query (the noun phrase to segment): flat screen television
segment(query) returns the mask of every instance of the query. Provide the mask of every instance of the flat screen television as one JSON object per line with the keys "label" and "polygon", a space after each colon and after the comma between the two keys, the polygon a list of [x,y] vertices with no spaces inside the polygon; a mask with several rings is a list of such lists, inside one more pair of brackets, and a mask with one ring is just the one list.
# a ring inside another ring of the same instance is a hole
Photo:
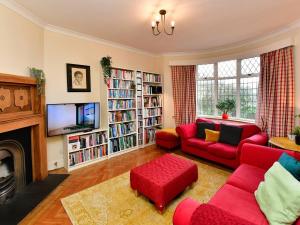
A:
{"label": "flat screen television", "polygon": [[49,137],[52,136],[62,135],[71,133],[89,131],[100,127],[100,103],[96,102],[92,102],[90,103],[78,103],[56,104],[47,104],[47,134]]}

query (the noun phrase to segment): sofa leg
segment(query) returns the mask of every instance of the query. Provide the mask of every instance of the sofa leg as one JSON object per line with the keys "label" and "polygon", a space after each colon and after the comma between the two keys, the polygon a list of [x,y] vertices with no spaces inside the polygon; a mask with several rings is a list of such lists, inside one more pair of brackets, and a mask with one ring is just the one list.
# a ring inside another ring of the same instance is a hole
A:
{"label": "sofa leg", "polygon": [[189,187],[189,189],[193,189],[196,183],[197,182],[193,182]]}
{"label": "sofa leg", "polygon": [[140,192],[139,194],[138,190],[134,190],[135,196],[138,197],[140,196]]}
{"label": "sofa leg", "polygon": [[158,206],[157,204],[156,206],[158,213],[162,215],[164,212],[165,207],[161,205]]}

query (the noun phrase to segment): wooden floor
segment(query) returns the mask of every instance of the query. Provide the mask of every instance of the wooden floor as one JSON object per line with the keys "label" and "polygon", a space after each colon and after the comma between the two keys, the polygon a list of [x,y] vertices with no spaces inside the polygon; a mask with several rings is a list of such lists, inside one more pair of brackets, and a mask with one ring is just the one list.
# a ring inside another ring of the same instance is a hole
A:
{"label": "wooden floor", "polygon": [[[106,160],[98,163],[72,172],[70,176],[60,185],[43,201],[29,214],[22,220],[20,224],[26,224],[55,225],[64,224],[69,225],[71,223],[60,201],[60,199],[87,188],[128,171],[135,166],[140,165],[146,162],[163,155],[166,151],[159,149],[155,145],[142,149],[141,149]],[[58,169],[60,170],[53,171],[50,173],[66,173],[65,169]]]}

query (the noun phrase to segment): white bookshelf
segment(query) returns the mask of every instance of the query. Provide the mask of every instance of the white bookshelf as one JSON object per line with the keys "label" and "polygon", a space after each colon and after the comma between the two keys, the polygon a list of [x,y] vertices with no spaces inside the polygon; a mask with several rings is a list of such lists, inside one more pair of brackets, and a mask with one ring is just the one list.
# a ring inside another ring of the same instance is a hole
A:
{"label": "white bookshelf", "polygon": [[88,132],[83,132],[65,135],[65,147],[64,151],[65,151],[64,157],[65,165],[66,170],[69,172],[73,170],[81,168],[85,166],[93,164],[100,161],[108,158],[109,151],[108,150],[108,131],[105,129],[99,129]]}
{"label": "white bookshelf", "polygon": [[155,134],[156,130],[162,128],[163,118],[163,84],[162,75],[148,72],[143,72],[143,133],[144,147],[155,143]]}
{"label": "white bookshelf", "polygon": [[137,126],[136,111],[137,113],[136,103],[135,72],[131,70],[124,69],[118,68],[112,68],[112,75],[109,81],[108,88],[108,95],[107,99],[108,103],[108,125],[109,139],[108,137],[109,155],[114,156],[136,149],[137,145]]}

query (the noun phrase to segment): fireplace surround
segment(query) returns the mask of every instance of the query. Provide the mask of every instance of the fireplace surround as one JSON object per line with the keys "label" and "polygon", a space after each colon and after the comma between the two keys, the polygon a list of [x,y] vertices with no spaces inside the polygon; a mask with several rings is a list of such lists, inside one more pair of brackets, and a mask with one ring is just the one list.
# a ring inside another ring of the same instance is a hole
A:
{"label": "fireplace surround", "polygon": [[[46,134],[45,136],[45,96],[39,95],[36,86],[36,80],[30,77],[10,75],[0,73],[0,163],[0,202],[1,200],[1,191],[7,195],[11,194],[30,182],[44,179],[48,176],[47,163]],[[26,135],[20,132],[26,131],[27,133],[27,140],[22,140]],[[11,188],[1,189],[1,184]],[[27,143],[30,143],[29,148]]]}

